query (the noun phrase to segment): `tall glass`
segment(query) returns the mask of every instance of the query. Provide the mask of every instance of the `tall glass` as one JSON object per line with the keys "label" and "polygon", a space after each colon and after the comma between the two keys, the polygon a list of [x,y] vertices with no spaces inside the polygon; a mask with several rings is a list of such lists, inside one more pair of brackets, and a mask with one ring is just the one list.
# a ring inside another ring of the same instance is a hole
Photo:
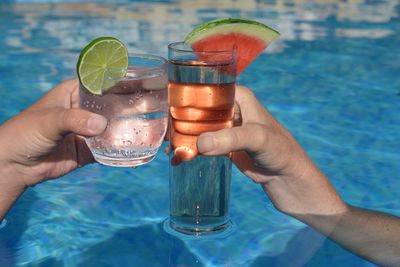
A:
{"label": "tall glass", "polygon": [[204,132],[215,131],[233,126],[236,68],[236,53],[234,49],[226,51],[194,51],[182,42],[169,44],[168,89],[168,100],[170,108],[170,146],[171,150],[170,179],[170,226],[181,233],[198,235],[219,232],[229,227],[229,200],[231,177],[231,161],[227,155],[209,157],[198,155],[196,143],[199,135]]}
{"label": "tall glass", "polygon": [[108,125],[104,133],[99,136],[86,138],[86,142],[96,161],[104,165],[117,166],[136,166],[144,164],[152,160],[155,156],[164,138],[166,132],[168,121],[167,86],[167,63],[165,59],[157,56],[141,54],[129,54],[129,66],[124,76],[120,78],[107,78],[114,80],[109,83],[115,84],[100,95],[93,95],[80,83],[80,108],[105,116],[108,121]]}

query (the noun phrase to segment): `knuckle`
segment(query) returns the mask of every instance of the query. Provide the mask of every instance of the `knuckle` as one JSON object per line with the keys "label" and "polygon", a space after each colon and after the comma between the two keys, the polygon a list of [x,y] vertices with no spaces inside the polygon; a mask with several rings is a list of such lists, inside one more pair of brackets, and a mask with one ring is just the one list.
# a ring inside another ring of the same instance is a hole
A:
{"label": "knuckle", "polygon": [[240,141],[241,137],[240,139],[239,134],[237,131],[229,131],[230,135],[230,138],[229,139],[232,144],[238,144],[241,140]]}
{"label": "knuckle", "polygon": [[76,110],[69,110],[65,112],[66,121],[71,127],[76,126],[83,126],[85,123],[86,125],[86,117],[82,116],[79,116],[79,115]]}
{"label": "knuckle", "polygon": [[48,108],[38,111],[39,112],[44,115],[44,121],[56,124],[63,119],[63,109],[61,108],[56,107],[54,108]]}
{"label": "knuckle", "polygon": [[61,84],[60,83],[57,87],[58,90],[69,94],[73,92],[78,86],[78,80],[76,79],[72,79],[70,80],[63,81]]}
{"label": "knuckle", "polygon": [[78,116],[76,110],[68,109],[64,109],[61,111],[60,117],[60,121],[62,124],[61,128],[62,127],[64,129],[70,129],[83,126],[86,122],[86,118],[82,116]]}
{"label": "knuckle", "polygon": [[266,146],[269,138],[267,136],[267,131],[268,131],[266,126],[256,123],[249,123],[247,126],[247,130],[248,134],[246,134],[248,139],[247,141],[250,145],[251,150],[256,151],[256,150],[260,150],[261,148]]}
{"label": "knuckle", "polygon": [[240,92],[243,96],[243,97],[247,99],[250,98],[254,98],[255,96],[253,92],[253,91],[246,87],[242,86],[238,86],[238,88]]}
{"label": "knuckle", "polygon": [[63,86],[68,86],[66,87],[73,85],[77,82],[76,79],[69,79],[71,80],[66,80],[61,83],[60,85]]}
{"label": "knuckle", "polygon": [[70,115],[68,113],[65,109],[59,109],[59,115],[60,121],[63,125],[64,124],[68,123],[70,119]]}
{"label": "knuckle", "polygon": [[65,130],[65,129],[68,124],[68,117],[69,117],[67,113],[64,109],[57,109],[56,115],[54,119],[57,121],[53,122],[57,125],[60,130]]}

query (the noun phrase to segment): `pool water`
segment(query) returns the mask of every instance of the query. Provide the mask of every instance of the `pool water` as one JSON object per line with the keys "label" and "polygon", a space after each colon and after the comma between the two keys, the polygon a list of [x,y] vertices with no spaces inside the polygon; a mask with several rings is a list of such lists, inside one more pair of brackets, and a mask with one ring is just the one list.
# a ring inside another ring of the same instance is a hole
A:
{"label": "pool water", "polygon": [[[345,200],[350,204],[400,215],[400,77],[400,36],[400,5],[397,0],[321,1],[213,0],[137,1],[96,1],[88,4],[75,1],[11,0],[0,3],[0,123],[26,108],[59,82],[75,76],[75,66],[80,50],[91,40],[99,36],[114,36],[125,42],[131,52],[148,52],[166,56],[168,43],[181,40],[196,24],[219,17],[248,17],[268,24],[279,30],[283,36],[242,73],[238,82],[252,88],[259,99],[295,136],[313,159],[328,176]],[[150,164],[137,168],[114,168],[92,164],[58,179],[35,186],[24,194],[6,217],[7,223],[0,228],[0,266],[253,266],[376,266],[343,249],[298,221],[276,211],[261,189],[237,170],[233,169],[230,213],[234,226],[228,235],[192,239],[168,235],[163,228],[163,222],[168,216],[168,157],[161,153]]]}

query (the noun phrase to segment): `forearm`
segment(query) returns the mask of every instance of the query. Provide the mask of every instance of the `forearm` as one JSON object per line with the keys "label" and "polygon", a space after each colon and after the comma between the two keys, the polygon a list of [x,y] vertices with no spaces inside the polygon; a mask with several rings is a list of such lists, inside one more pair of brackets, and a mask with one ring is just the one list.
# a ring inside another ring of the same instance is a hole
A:
{"label": "forearm", "polygon": [[331,184],[328,179],[310,160],[304,166],[304,171],[297,171],[298,175],[293,175],[290,177],[284,177],[271,183],[269,187],[263,187],[270,196],[270,197],[279,200],[275,203],[280,203],[278,207],[281,211],[304,222],[355,254],[382,265],[389,266],[400,266],[400,218],[395,217],[387,214],[360,209],[349,206],[344,203],[337,192]]}
{"label": "forearm", "polygon": [[348,211],[344,214],[333,216],[303,215],[296,216],[301,220],[308,224],[317,230],[326,235],[331,239],[349,250],[367,259],[384,266],[400,266],[400,218],[386,214],[352,207],[349,207]]}
{"label": "forearm", "polygon": [[277,176],[269,180],[267,183],[261,184],[264,190],[274,204],[276,208],[282,212],[295,217],[300,214],[329,215],[335,215],[347,212],[347,206],[328,179],[305,154],[298,157],[296,164],[287,175]]}
{"label": "forearm", "polygon": [[302,221],[327,236],[334,241],[356,254],[381,265],[390,266],[400,266],[400,218],[382,213],[365,210],[348,206],[342,200],[327,178],[311,161],[308,161],[302,169],[306,171],[294,171],[290,177],[280,177],[272,180],[266,184],[262,184],[264,189],[278,209],[283,212]]}
{"label": "forearm", "polygon": [[0,220],[1,222],[13,204],[24,191],[26,187],[20,184],[16,181],[16,174],[11,168],[11,167],[6,164],[0,164]]}

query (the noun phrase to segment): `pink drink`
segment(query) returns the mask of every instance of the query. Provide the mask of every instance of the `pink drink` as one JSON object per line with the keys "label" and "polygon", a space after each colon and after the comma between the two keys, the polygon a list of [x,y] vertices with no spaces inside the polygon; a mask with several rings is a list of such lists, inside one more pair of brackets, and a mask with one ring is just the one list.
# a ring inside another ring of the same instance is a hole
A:
{"label": "pink drink", "polygon": [[170,179],[170,227],[179,232],[191,235],[199,235],[219,232],[228,228],[230,224],[229,215],[229,201],[231,177],[231,160],[226,156],[207,156],[199,155],[197,149],[197,138],[201,133],[229,128],[233,126],[236,69],[235,50],[219,51],[196,51],[182,42],[169,44],[168,94],[170,109],[170,146],[171,150]]}
{"label": "pink drink", "polygon": [[[182,83],[170,81],[168,87],[171,122],[171,129],[170,140],[171,148],[174,152],[176,161],[178,163],[192,159],[198,155],[197,146],[197,137],[204,132],[216,131],[225,128],[230,128],[233,124],[233,114],[235,91],[235,83],[210,84],[192,83]],[[185,67],[199,68],[201,67],[192,62],[193,65],[186,65]],[[171,68],[179,68],[177,63],[171,62]]]}

